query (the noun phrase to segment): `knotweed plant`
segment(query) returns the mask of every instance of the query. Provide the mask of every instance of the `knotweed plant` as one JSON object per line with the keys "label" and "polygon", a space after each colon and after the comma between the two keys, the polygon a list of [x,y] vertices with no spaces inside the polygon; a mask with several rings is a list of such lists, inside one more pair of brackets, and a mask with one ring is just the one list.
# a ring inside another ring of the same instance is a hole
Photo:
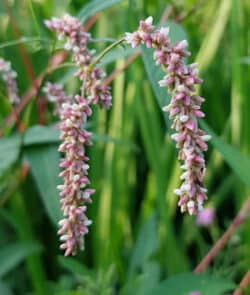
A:
{"label": "knotweed plant", "polygon": [[85,126],[88,118],[92,115],[91,104],[98,104],[102,107],[106,108],[110,108],[112,99],[109,86],[104,85],[102,80],[106,73],[100,68],[95,66],[94,51],[89,50],[87,46],[91,38],[90,34],[85,32],[83,27],[78,19],[66,14],[62,19],[54,18],[45,21],[46,26],[51,30],[56,32],[59,40],[65,40],[64,49],[71,53],[72,59],[78,69],[75,75],[79,78],[82,83],[79,94],[72,96],[66,95],[63,90],[63,86],[59,84],[46,83],[44,90],[49,100],[56,103],[55,112],[60,118],[60,126],[62,142],[58,150],[66,155],[61,161],[60,166],[63,170],[59,176],[63,178],[63,184],[57,187],[60,191],[62,210],[64,217],[59,223],[59,227],[58,233],[62,242],[61,249],[65,250],[65,256],[77,254],[77,248],[84,249],[84,237],[88,232],[88,227],[92,222],[86,217],[87,204],[91,202],[91,196],[95,190],[86,187],[91,183],[88,177],[89,166],[87,163],[89,159],[86,155],[86,147],[91,145],[91,133],[85,130]]}
{"label": "knotweed plant", "polygon": [[54,18],[45,21],[46,26],[57,34],[59,40],[64,40],[64,48],[71,54],[73,63],[79,68],[75,74],[81,81],[80,93],[72,96],[64,94],[63,85],[47,83],[44,90],[49,100],[55,103],[55,114],[59,115],[62,142],[58,150],[66,155],[62,160],[60,166],[63,170],[60,175],[63,179],[63,184],[58,187],[60,191],[62,208],[64,218],[59,223],[60,228],[58,233],[62,242],[61,249],[65,250],[65,255],[76,254],[78,248],[84,249],[84,236],[88,231],[88,227],[91,223],[86,214],[87,205],[90,201],[94,190],[86,187],[91,183],[88,177],[88,158],[86,154],[86,146],[91,144],[91,134],[83,128],[92,113],[91,105],[96,104],[106,108],[111,107],[111,97],[110,88],[102,82],[105,72],[96,65],[103,55],[119,43],[124,41],[130,44],[134,48],[141,44],[149,48],[154,48],[154,58],[157,65],[161,66],[166,74],[158,84],[162,87],[167,86],[172,95],[171,102],[162,109],[169,112],[169,117],[174,120],[171,127],[176,131],[171,137],[176,141],[176,146],[179,150],[178,158],[183,162],[181,167],[184,171],[181,176],[182,184],[175,192],[180,198],[178,203],[182,212],[187,211],[190,215],[195,214],[203,208],[203,203],[206,198],[206,190],[203,183],[205,171],[204,153],[207,149],[208,135],[198,127],[198,118],[204,117],[204,113],[199,109],[204,99],[195,93],[195,86],[203,82],[198,76],[197,64],[186,65],[183,59],[191,54],[186,49],[188,41],[184,40],[172,45],[168,34],[170,28],[164,27],[159,29],[154,26],[152,16],[140,22],[139,28],[134,33],[126,33],[124,37],[106,49],[95,59],[93,51],[88,48],[91,37],[89,33],[85,32],[83,27],[77,19],[68,15],[61,18]]}
{"label": "knotweed plant", "polygon": [[163,27],[159,29],[153,26],[153,18],[149,17],[144,21],[140,21],[140,25],[136,31],[132,33],[126,33],[126,42],[130,44],[134,48],[141,44],[154,49],[154,58],[156,65],[162,66],[163,70],[166,74],[159,83],[160,87],[167,87],[172,96],[170,103],[162,108],[164,112],[169,112],[169,118],[173,120],[171,128],[177,131],[171,136],[176,142],[176,146],[179,150],[178,158],[183,162],[181,167],[184,171],[181,177],[182,183],[180,187],[173,192],[179,196],[179,200],[178,204],[181,208],[182,212],[188,211],[190,215],[195,214],[203,208],[203,203],[206,198],[206,189],[203,183],[205,172],[205,166],[204,153],[207,149],[206,141],[210,140],[210,136],[205,134],[205,132],[199,128],[197,119],[204,117],[204,113],[200,109],[202,103],[205,99],[195,93],[195,85],[202,83],[202,81],[198,76],[197,64],[185,65],[184,58],[190,56],[190,52],[186,50],[188,44],[185,39],[175,44],[171,44],[168,27]]}

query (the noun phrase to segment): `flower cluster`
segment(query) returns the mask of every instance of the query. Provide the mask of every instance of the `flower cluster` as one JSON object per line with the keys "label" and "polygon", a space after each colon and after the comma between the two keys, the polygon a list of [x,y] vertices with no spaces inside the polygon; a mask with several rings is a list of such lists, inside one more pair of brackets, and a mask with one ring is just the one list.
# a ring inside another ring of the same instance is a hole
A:
{"label": "flower cluster", "polygon": [[47,94],[48,99],[56,104],[56,108],[55,113],[59,114],[60,120],[61,139],[63,140],[58,150],[65,154],[65,158],[61,161],[60,167],[64,170],[59,174],[64,180],[63,184],[58,187],[60,191],[63,214],[65,218],[59,222],[60,228],[58,232],[62,239],[61,249],[65,249],[65,255],[72,255],[76,254],[78,248],[84,249],[84,236],[88,231],[88,226],[91,222],[86,215],[86,206],[91,200],[91,196],[95,191],[86,187],[90,184],[88,177],[88,158],[86,155],[86,146],[91,144],[90,133],[83,129],[89,116],[91,116],[91,104],[97,104],[102,107],[107,108],[111,106],[111,95],[109,87],[103,84],[104,71],[96,66],[93,52],[86,47],[91,40],[90,34],[85,32],[83,27],[77,18],[66,15],[62,19],[56,18],[45,21],[47,27],[58,34],[58,39],[67,39],[64,48],[71,53],[73,61],[78,69],[75,75],[82,81],[81,90],[81,95],[76,95],[72,97],[65,94],[61,85],[57,84],[47,83],[43,91]]}
{"label": "flower cluster", "polygon": [[61,84],[51,83],[52,82],[47,82],[45,86],[43,88],[43,92],[45,93],[48,100],[49,101],[55,104],[54,113],[55,115],[59,115],[60,117],[60,114],[63,103],[69,102],[72,100],[72,96],[68,95],[66,95]]}
{"label": "flower cluster", "polygon": [[90,101],[78,95],[73,98],[64,93],[62,85],[58,84],[47,83],[44,89],[48,99],[56,104],[56,109],[60,119],[60,123],[59,127],[61,131],[60,138],[62,142],[58,149],[66,156],[60,161],[60,166],[63,170],[59,175],[64,180],[62,185],[58,186],[61,198],[61,206],[64,217],[59,223],[60,228],[57,233],[61,236],[60,240],[62,241],[60,248],[65,250],[65,256],[76,254],[78,248],[84,249],[84,235],[88,233],[88,227],[91,223],[86,214],[86,204],[91,202],[91,196],[95,191],[85,187],[90,184],[88,177],[89,164],[87,164],[88,158],[85,151],[87,145],[91,145],[90,137],[91,133],[83,129],[88,119],[92,112],[89,105]]}
{"label": "flower cluster", "polygon": [[182,212],[188,211],[190,215],[195,214],[202,209],[203,202],[207,198],[206,194],[206,190],[203,183],[205,171],[205,166],[204,153],[207,149],[206,141],[210,140],[210,136],[205,134],[205,132],[198,127],[197,119],[204,117],[204,113],[200,110],[201,104],[205,99],[195,94],[195,85],[203,82],[197,75],[198,73],[197,64],[186,65],[183,59],[191,54],[185,49],[188,44],[186,40],[180,41],[173,45],[171,44],[169,36],[169,28],[163,28],[157,29],[152,25],[153,19],[151,16],[144,21],[140,21],[139,29],[132,33],[126,33],[125,39],[133,48],[141,44],[145,44],[149,48],[154,48],[154,58],[157,65],[161,65],[166,74],[158,84],[162,87],[167,86],[172,95],[170,103],[163,108],[163,111],[168,111],[170,119],[173,119],[172,127],[176,132],[171,136],[176,142],[176,146],[179,150],[178,158],[184,163],[181,167],[184,171],[180,178],[183,181],[179,189],[175,189],[175,193],[179,196],[179,204]]}
{"label": "flower cluster", "polygon": [[18,104],[20,100],[19,96],[18,95],[18,90],[16,80],[17,74],[11,67],[11,63],[1,58],[0,59],[0,72],[4,81],[6,82],[7,87],[8,97],[11,103],[14,104]]}
{"label": "flower cluster", "polygon": [[91,101],[91,103],[98,104],[102,107],[106,108],[110,107],[112,103],[112,99],[110,91],[110,87],[104,84],[102,80],[106,75],[104,71],[100,68],[96,66],[92,67],[91,64],[94,60],[94,50],[89,50],[87,46],[90,41],[91,41],[91,37],[89,33],[85,32],[83,27],[77,18],[73,17],[69,15],[66,15],[61,19],[53,17],[51,20],[46,20],[45,23],[48,28],[54,31],[58,34],[58,39],[66,38],[66,42],[64,46],[64,49],[71,52],[73,61],[79,69],[76,74],[83,83],[82,88],[82,92],[87,99]]}

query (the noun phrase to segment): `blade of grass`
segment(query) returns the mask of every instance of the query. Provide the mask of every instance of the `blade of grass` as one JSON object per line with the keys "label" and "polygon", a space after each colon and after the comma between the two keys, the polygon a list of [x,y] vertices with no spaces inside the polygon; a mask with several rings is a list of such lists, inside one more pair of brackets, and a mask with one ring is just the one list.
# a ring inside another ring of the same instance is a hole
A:
{"label": "blade of grass", "polygon": [[200,71],[204,71],[210,63],[214,57],[217,51],[227,23],[230,16],[231,2],[231,0],[222,0],[221,2],[220,0],[220,5],[214,17],[214,22],[204,39],[198,54],[196,58],[197,63],[198,62]]}
{"label": "blade of grass", "polygon": [[[33,241],[35,240],[35,236],[33,232],[33,229],[30,222],[30,215],[27,211],[23,200],[23,196],[17,193],[10,199],[11,212],[14,222],[15,227],[18,237],[21,242]],[[46,291],[45,290],[45,286],[44,282],[46,281],[46,276],[44,271],[44,267],[42,263],[41,256],[38,254],[32,255],[27,258],[26,265],[33,288],[35,294],[40,295],[44,295]]]}

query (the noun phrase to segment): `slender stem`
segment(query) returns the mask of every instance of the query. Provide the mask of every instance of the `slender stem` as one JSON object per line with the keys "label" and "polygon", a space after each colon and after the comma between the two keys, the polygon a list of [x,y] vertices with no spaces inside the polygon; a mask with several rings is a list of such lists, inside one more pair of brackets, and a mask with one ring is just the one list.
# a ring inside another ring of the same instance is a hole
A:
{"label": "slender stem", "polygon": [[244,276],[241,281],[239,285],[239,289],[238,287],[233,294],[234,295],[240,295],[244,294],[242,292],[248,285],[249,287],[250,281],[250,270],[248,270],[248,271]]}
{"label": "slender stem", "polygon": [[16,39],[6,42],[5,42],[0,45],[0,49],[6,48],[9,47],[14,46],[25,43],[34,42],[44,42],[48,43],[52,41],[50,40],[45,38],[37,37],[21,37],[17,39]]}
{"label": "slender stem", "polygon": [[104,49],[97,57],[89,66],[89,70],[91,70],[105,55],[115,47],[122,43],[125,39],[123,36],[122,38],[113,43]]}
{"label": "slender stem", "polygon": [[[116,77],[118,75],[128,67],[141,53],[140,51],[134,53],[130,56],[128,58],[125,62],[125,64],[120,68],[113,71],[106,79],[104,83],[107,85],[111,83]],[[169,16],[172,11],[172,6],[166,6],[166,7],[160,19],[160,23],[163,23],[168,20]]]}
{"label": "slender stem", "polygon": [[222,249],[229,239],[230,237],[235,231],[245,220],[247,216],[250,209],[250,196],[243,205],[241,209],[237,215],[234,219],[229,227],[226,231],[210,250],[207,254],[198,265],[195,269],[194,272],[196,273],[200,273],[206,269],[206,268],[211,262],[218,252]]}
{"label": "slender stem", "polygon": [[46,73],[47,75],[52,73],[54,71],[65,68],[70,67],[76,67],[76,65],[75,64],[71,62],[67,62],[67,63],[60,64],[56,66],[53,66],[53,65],[47,69]]}

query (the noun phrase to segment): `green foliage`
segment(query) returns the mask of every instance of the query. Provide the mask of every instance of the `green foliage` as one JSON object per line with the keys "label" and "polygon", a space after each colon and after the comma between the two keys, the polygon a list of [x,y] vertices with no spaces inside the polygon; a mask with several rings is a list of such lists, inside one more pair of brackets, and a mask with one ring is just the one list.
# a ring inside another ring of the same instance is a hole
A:
{"label": "green foliage", "polygon": [[32,242],[28,243],[22,243],[6,245],[0,249],[0,257],[1,261],[0,270],[0,277],[2,277],[12,270],[22,261],[28,256],[38,252],[41,251],[41,247],[39,244]]}
{"label": "green foliage", "polygon": [[179,274],[161,283],[150,291],[143,293],[149,295],[157,294],[162,295],[166,294],[179,295],[187,295],[193,291],[199,291],[203,295],[207,295],[211,294],[218,295],[224,294],[225,292],[233,289],[234,285],[232,282],[225,280],[206,275],[195,275],[191,273],[187,273],[183,274]]}
{"label": "green foliage", "polygon": [[[250,6],[247,0],[203,1],[201,6],[197,1],[167,1],[169,15],[168,22],[159,25],[169,25],[172,43],[187,38],[192,55],[188,61],[198,61],[204,83],[197,91],[207,99],[203,107],[207,117],[199,123],[212,138],[207,155],[208,206],[216,205],[216,217],[212,226],[202,229],[196,225],[195,217],[179,215],[173,189],[178,187],[180,171],[175,149],[169,135],[170,122],[166,113],[161,112],[161,107],[169,103],[170,97],[165,88],[160,88],[158,82],[164,75],[160,67],[155,66],[151,50],[142,48],[136,50],[122,44],[110,52],[100,61],[100,65],[106,68],[108,75],[115,71],[120,72],[111,84],[113,93],[113,106],[109,112],[94,108],[92,118],[86,127],[93,133],[93,145],[86,150],[90,158],[90,172],[91,186],[97,190],[88,209],[88,215],[93,221],[86,239],[85,251],[74,257],[62,257],[58,249],[57,222],[61,217],[59,195],[56,187],[61,181],[58,176],[60,155],[57,149],[60,139],[51,105],[46,105],[41,89],[28,102],[18,117],[25,128],[24,134],[17,129],[18,124],[5,124],[5,119],[12,110],[7,98],[4,83],[0,80],[0,122],[2,134],[0,140],[0,295],[33,294],[44,295],[47,291],[53,295],[135,294],[142,295],[160,294],[187,295],[192,291],[200,291],[202,295],[231,293],[249,267],[250,247],[250,238],[248,226],[243,224],[210,267],[206,275],[197,275],[190,273],[223,232],[249,194],[250,144],[249,120],[250,110],[249,97],[249,24]],[[32,84],[33,76],[45,71],[52,56],[62,45],[58,43],[45,27],[43,21],[54,15],[58,17],[68,12],[79,17],[83,24],[92,16],[96,14],[97,20],[90,30],[93,37],[90,47],[97,50],[96,54],[123,35],[136,29],[140,19],[153,15],[156,23],[160,23],[160,18],[166,6],[166,1],[116,0],[71,1],[67,0],[5,1],[0,2],[0,56],[10,61],[18,74],[17,81],[22,97]],[[43,83],[47,80],[63,82],[67,93],[79,93],[79,84],[74,75],[75,69],[68,57],[55,71],[46,72]],[[140,56],[124,71],[120,71],[130,56],[140,52]],[[28,176],[22,175],[26,162],[29,166]],[[174,20],[184,16],[178,24]]]}
{"label": "green foliage", "polygon": [[60,182],[58,175],[59,175],[59,154],[55,145],[47,145],[45,146],[36,146],[28,148],[25,152],[25,160],[29,163],[31,170],[32,176],[33,176],[37,186],[44,205],[47,211],[49,216],[55,225],[60,220],[61,214],[60,209],[60,205],[58,201],[58,195],[57,186]]}
{"label": "green foliage", "polygon": [[3,295],[11,295],[13,294],[7,284],[4,283],[0,281],[0,293]]}
{"label": "green foliage", "polygon": [[23,140],[23,144],[26,146],[33,145],[37,145],[54,143],[58,143],[59,141],[59,137],[60,133],[58,129],[44,126],[40,126],[38,125],[30,128],[25,132]]}
{"label": "green foliage", "polygon": [[155,214],[152,214],[145,222],[138,235],[137,241],[135,243],[133,251],[131,258],[131,261],[129,271],[129,275],[132,276],[134,272],[135,273],[138,268],[143,268],[143,267],[154,253],[155,253],[159,245],[157,234],[157,225],[156,218]]}
{"label": "green foliage", "polygon": [[83,7],[78,14],[78,17],[81,21],[82,22],[86,21],[88,18],[89,17],[100,11],[101,11],[113,5],[122,1],[123,0],[108,0],[104,1],[100,0],[95,0],[90,2]]}
{"label": "green foliage", "polygon": [[226,143],[215,134],[208,126],[205,122],[202,122],[202,127],[206,130],[208,134],[212,135],[212,137],[211,142],[214,146],[221,154],[223,158],[242,182],[244,182],[249,188],[250,184],[249,174],[250,162],[250,156],[242,154],[238,149],[233,146]]}
{"label": "green foliage", "polygon": [[20,150],[21,144],[21,136],[17,134],[15,134],[11,136],[6,138],[1,138],[0,141],[0,176],[16,162],[18,158]]}

